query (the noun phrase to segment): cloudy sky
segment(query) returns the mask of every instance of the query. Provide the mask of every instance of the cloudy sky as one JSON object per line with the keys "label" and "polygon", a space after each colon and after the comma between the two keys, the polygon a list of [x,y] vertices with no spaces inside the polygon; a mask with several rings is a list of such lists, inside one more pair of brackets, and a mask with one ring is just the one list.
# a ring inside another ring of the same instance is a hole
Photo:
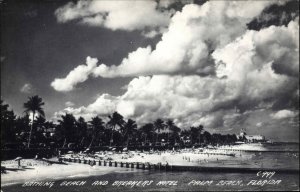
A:
{"label": "cloudy sky", "polygon": [[82,116],[87,120],[96,115],[105,117],[114,111],[118,111],[126,118],[134,118],[140,125],[158,118],[167,119],[171,117],[180,128],[187,128],[201,124],[210,132],[237,133],[241,128],[245,128],[249,134],[262,134],[274,140],[287,141],[299,141],[299,127],[299,1],[206,1],[140,1],[56,1],[1,1],[1,97],[20,116],[24,110],[22,107],[28,96],[38,94],[45,102],[45,112],[48,119],[55,120],[67,112],[73,114],[77,117]]}

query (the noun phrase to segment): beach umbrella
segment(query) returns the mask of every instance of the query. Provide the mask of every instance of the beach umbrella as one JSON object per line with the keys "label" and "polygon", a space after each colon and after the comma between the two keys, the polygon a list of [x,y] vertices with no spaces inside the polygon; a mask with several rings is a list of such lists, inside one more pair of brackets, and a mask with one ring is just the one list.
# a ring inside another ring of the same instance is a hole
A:
{"label": "beach umbrella", "polygon": [[117,148],[113,148],[112,151],[115,151],[116,149]]}
{"label": "beach umbrella", "polygon": [[17,161],[18,161],[18,167],[22,166],[21,165],[20,162],[22,158],[23,157],[18,157],[14,160]]}
{"label": "beach umbrella", "polygon": [[123,147],[123,151],[127,151],[128,150],[126,146],[124,149]]}
{"label": "beach umbrella", "polygon": [[71,154],[73,153],[73,151],[69,151],[66,153]]}
{"label": "beach umbrella", "polygon": [[23,157],[18,157],[14,160],[16,161],[20,161],[22,158]]}

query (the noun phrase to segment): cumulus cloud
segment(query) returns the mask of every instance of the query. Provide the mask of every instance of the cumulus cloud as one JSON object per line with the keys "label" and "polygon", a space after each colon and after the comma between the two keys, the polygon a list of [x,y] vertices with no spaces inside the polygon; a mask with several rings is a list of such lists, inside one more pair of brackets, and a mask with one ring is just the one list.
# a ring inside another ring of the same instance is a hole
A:
{"label": "cumulus cloud", "polygon": [[214,64],[209,54],[218,47],[222,47],[245,32],[247,28],[246,23],[259,14],[267,5],[271,4],[270,1],[259,1],[254,3],[255,10],[252,3],[250,7],[248,2],[240,2],[238,3],[230,2],[210,1],[201,6],[193,4],[186,5],[181,12],[177,12],[172,18],[168,30],[164,33],[160,42],[159,41],[153,51],[150,46],[144,48],[140,47],[136,51],[129,53],[127,58],[124,58],[120,65],[116,66],[109,66],[102,64],[94,71],[95,76],[109,77],[147,75],[158,74],[174,74],[183,73],[187,74],[192,73],[207,75],[214,73]]}
{"label": "cumulus cloud", "polygon": [[154,32],[160,32],[162,28],[164,28],[168,26],[170,18],[175,11],[174,9],[166,9],[172,4],[177,2],[175,1],[129,1],[129,0],[114,2],[106,0],[96,1],[85,1],[81,0],[76,3],[71,2],[57,9],[55,12],[58,22],[64,23],[71,21],[75,21],[79,23],[88,25],[93,26],[104,27],[113,30],[120,30],[131,31],[136,30],[147,31],[146,34],[150,37],[154,36]]}
{"label": "cumulus cloud", "polygon": [[95,102],[85,107],[86,106],[82,106],[77,108],[70,106],[60,111],[54,113],[54,119],[56,119],[60,118],[60,116],[65,114],[66,113],[70,113],[74,115],[77,118],[81,116],[85,118],[86,119],[90,119],[94,116],[98,115],[102,115],[107,116],[105,115],[110,114],[116,109],[116,105],[117,97],[114,97],[108,94],[103,94],[97,98]]}
{"label": "cumulus cloud", "polygon": [[247,102],[247,99],[254,98],[261,100],[268,97],[272,98],[272,94],[277,95],[288,93],[292,94],[297,88],[297,78],[293,78],[299,76],[299,57],[298,53],[299,47],[299,36],[297,35],[299,31],[299,27],[296,22],[292,22],[286,27],[276,27],[272,26],[257,32],[255,31],[249,31],[242,36],[226,46],[222,49],[218,49],[212,54],[217,64],[216,73],[219,78],[224,77],[238,84],[240,89],[239,92],[243,92],[247,97],[241,99]]}
{"label": "cumulus cloud", "polygon": [[272,61],[272,66],[276,73],[280,74],[284,74],[297,77],[299,74],[299,32],[298,17],[296,20],[289,23],[287,28],[283,26],[281,27],[276,27],[272,26],[264,30],[262,30],[254,37],[254,41],[256,45],[256,51],[257,57],[255,58],[258,62],[261,61],[265,62]]}
{"label": "cumulus cloud", "polygon": [[55,90],[60,91],[69,91],[73,89],[75,85],[81,82],[83,82],[87,80],[89,75],[93,71],[97,64],[98,60],[94,58],[87,57],[86,62],[86,64],[80,65],[78,66],[70,72],[69,73],[65,78],[56,78],[51,84],[51,85]]}
{"label": "cumulus cloud", "polygon": [[[218,66],[217,72],[220,76],[224,75],[227,76],[234,75],[231,72],[242,75],[246,72],[261,68],[268,63],[271,63],[276,73],[294,76],[298,76],[299,72],[299,57],[298,53],[299,49],[299,30],[298,19],[289,23],[288,27],[283,26],[277,27],[273,26],[259,31],[248,31],[242,36],[238,38],[233,42],[220,49],[218,49],[212,54]],[[222,68],[222,64],[226,65],[227,71]],[[238,69],[234,67],[240,67]],[[236,78],[240,78],[237,75]]]}
{"label": "cumulus cloud", "polygon": [[289,110],[285,109],[283,110],[277,111],[276,113],[272,113],[270,116],[274,119],[282,119],[295,117],[297,114],[296,112]]}
{"label": "cumulus cloud", "polygon": [[[57,113],[56,115],[68,112],[88,119],[95,115],[101,115],[106,116],[114,111],[118,111],[126,118],[134,118],[141,124],[160,118],[165,119],[172,118],[177,125],[183,128],[203,124],[206,128],[235,127],[241,126],[254,127],[270,126],[263,121],[262,117],[278,121],[277,115],[271,113],[272,107],[278,103],[283,98],[288,101],[295,97],[299,98],[298,78],[299,74],[299,30],[298,19],[292,21],[286,26],[271,26],[258,31],[248,30],[245,24],[255,17],[266,7],[275,2],[267,1],[259,1],[251,2],[245,1],[231,2],[210,1],[201,6],[195,5],[186,5],[181,12],[177,12],[172,18],[168,29],[162,36],[161,40],[153,50],[150,46],[143,48],[139,48],[124,58],[120,65],[109,65],[95,63],[83,73],[83,78],[79,80],[70,80],[72,75],[77,68],[70,72],[67,77],[60,80],[69,85],[60,89],[68,91],[74,88],[76,84],[84,81],[90,76],[100,76],[110,78],[122,76],[135,76],[126,87],[126,92],[119,96],[112,96],[108,94],[103,94],[92,104],[75,108],[69,107]],[[277,110],[287,109],[287,104],[281,104]],[[85,69],[89,64],[80,66]]]}
{"label": "cumulus cloud", "polygon": [[90,66],[89,70],[83,74],[80,80],[73,81],[62,86],[56,85],[71,78],[69,76],[80,69],[75,69],[64,79],[58,79],[51,84],[57,91],[70,91],[76,83],[82,82],[86,80],[88,75],[92,73],[95,77],[100,76],[110,78],[121,76],[135,76],[144,75],[167,74],[190,74],[207,75],[214,74],[215,70],[214,62],[210,53],[216,49],[222,47],[242,34],[247,30],[246,23],[256,16],[267,6],[275,2],[265,1],[258,1],[249,5],[248,1],[238,2],[232,2],[210,1],[201,6],[191,4],[184,6],[182,12],[177,12],[172,18],[167,31],[163,35],[161,41],[157,43],[156,47],[153,51],[150,46],[144,48],[140,47],[136,51],[129,53],[127,58],[124,58],[120,65],[116,65],[108,66],[104,64]]}
{"label": "cumulus cloud", "polygon": [[[184,76],[180,75],[174,76],[163,75],[145,76],[141,76],[133,79],[127,86],[127,90],[123,95],[116,97],[106,94],[102,95],[93,103],[85,107],[73,108],[67,108],[62,111],[72,113],[78,116],[91,117],[98,114],[106,116],[114,111],[118,111],[126,118],[134,118],[141,124],[160,118],[166,119],[171,118],[180,126],[185,127],[202,124],[211,128],[234,125],[238,120],[241,121],[241,117],[237,113],[235,108],[244,107],[244,110],[255,110],[256,107],[261,105],[266,100],[276,101],[276,96],[282,93],[279,91],[288,85],[287,77],[274,73],[270,65],[266,69],[259,71],[251,72],[254,73],[245,79],[244,83],[240,83],[238,79],[217,78],[213,77],[189,76]],[[271,77],[265,85],[261,83],[263,77],[270,72],[275,78]],[[253,78],[256,76],[260,78]]]}
{"label": "cumulus cloud", "polygon": [[31,93],[33,88],[31,84],[29,83],[27,83],[23,85],[20,90],[22,93]]}

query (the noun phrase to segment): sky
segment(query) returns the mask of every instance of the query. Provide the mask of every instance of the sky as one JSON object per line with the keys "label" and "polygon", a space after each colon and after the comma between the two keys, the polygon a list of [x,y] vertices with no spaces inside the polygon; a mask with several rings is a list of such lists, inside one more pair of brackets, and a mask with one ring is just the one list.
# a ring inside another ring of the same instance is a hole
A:
{"label": "sky", "polygon": [[55,121],[66,113],[71,113],[77,118],[81,116],[88,120],[97,115],[104,118],[116,110],[125,117],[135,119],[139,125],[159,119],[174,119],[175,124],[184,129],[202,124],[207,131],[225,134],[239,133],[242,128],[249,134],[260,134],[276,141],[299,141],[299,1],[194,1],[190,0],[174,1],[163,0],[157,1],[146,0],[132,1],[56,1],[52,0],[38,1],[5,1],[0,1],[1,9],[1,99],[8,103],[17,115],[23,115],[23,104],[29,96],[38,95],[46,102],[44,108],[47,119]]}

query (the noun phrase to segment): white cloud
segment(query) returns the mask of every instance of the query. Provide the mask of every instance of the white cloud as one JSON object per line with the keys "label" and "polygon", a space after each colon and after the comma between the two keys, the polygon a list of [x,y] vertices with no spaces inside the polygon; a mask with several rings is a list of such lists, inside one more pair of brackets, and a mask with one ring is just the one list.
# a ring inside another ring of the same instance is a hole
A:
{"label": "white cloud", "polygon": [[280,119],[291,118],[297,116],[297,112],[296,112],[289,110],[285,109],[283,110],[277,111],[277,112],[270,115],[273,119]]}
{"label": "white cloud", "polygon": [[[246,23],[256,16],[268,5],[275,2],[265,1],[247,2],[243,1],[231,2],[209,1],[202,6],[194,5],[186,5],[181,12],[177,12],[172,18],[168,30],[163,34],[162,39],[153,51],[150,46],[143,48],[139,48],[135,51],[128,54],[118,66],[108,66],[104,64],[97,66],[96,61],[83,74],[83,78],[79,80],[70,80],[75,70],[80,71],[76,68],[64,79],[59,79],[68,86],[55,90],[63,90],[67,91],[73,89],[75,85],[87,79],[89,75],[107,77],[111,78],[121,76],[137,76],[126,87],[126,92],[119,96],[113,96],[106,94],[101,95],[95,102],[87,106],[82,106],[78,108],[67,108],[56,114],[67,112],[87,118],[96,115],[106,116],[114,111],[118,111],[127,118],[134,118],[141,124],[160,118],[173,118],[176,124],[184,128],[189,126],[202,124],[209,128],[227,127],[242,125],[246,122],[252,126],[259,127],[262,120],[259,115],[253,115],[252,110],[257,114],[268,114],[263,110],[256,110],[261,107],[269,109],[282,97],[289,101],[290,94],[295,93],[298,87],[299,65],[299,38],[298,34],[299,28],[298,21],[293,21],[287,26],[271,27],[257,31],[250,31],[246,29]],[[251,122],[246,119],[251,116],[255,121]],[[85,69],[88,65],[80,65]]]}
{"label": "white cloud", "polygon": [[256,124],[257,127],[262,127],[263,126],[263,122],[259,122],[257,123]]}
{"label": "white cloud", "polygon": [[223,48],[215,50],[213,54],[212,54],[217,64],[216,73],[219,78],[224,77],[233,82],[232,86],[238,84],[240,94],[243,93],[246,97],[242,98],[242,101],[247,102],[247,99],[257,99],[259,100],[273,97],[273,96],[287,93],[291,93],[297,89],[295,76],[299,76],[299,66],[298,43],[299,37],[293,34],[299,31],[299,26],[295,27],[295,22],[291,22],[288,27],[276,27],[272,26],[257,32],[258,31],[248,31],[242,36]]}
{"label": "white cloud", "polygon": [[[139,47],[136,51],[129,53],[127,58],[124,58],[120,65],[116,66],[115,65],[109,66],[101,63],[97,68],[95,63],[85,72],[84,72],[80,79],[66,83],[62,83],[72,78],[70,76],[76,71],[80,72],[82,70],[75,69],[64,79],[57,79],[51,84],[57,91],[68,91],[72,90],[75,84],[86,80],[89,74],[93,73],[95,77],[99,76],[111,78],[121,76],[137,76],[142,75],[165,74],[214,74],[214,62],[210,55],[210,52],[225,45],[246,31],[246,23],[259,14],[267,5],[272,3],[269,1],[257,1],[249,7],[249,2],[230,2],[212,1],[206,3],[202,6],[191,4],[184,6],[182,12],[177,12],[172,18],[167,31],[163,34],[162,39],[153,51],[150,46],[143,48]],[[236,11],[242,8],[244,12]],[[255,10],[252,10],[254,5]]]}
{"label": "white cloud", "polygon": [[71,107],[75,105],[73,102],[69,101],[68,101],[64,104],[68,107]]}
{"label": "white cloud", "polygon": [[20,90],[22,93],[31,93],[33,88],[31,84],[29,83],[27,83],[23,85]]}
{"label": "white cloud", "polygon": [[[142,76],[135,78],[128,84],[126,92],[122,95],[115,97],[106,94],[102,95],[93,103],[85,107],[73,108],[67,108],[63,111],[87,118],[98,114],[106,116],[114,111],[117,111],[127,118],[134,118],[141,124],[160,118],[166,119],[171,118],[179,125],[185,127],[202,124],[206,127],[213,128],[233,125],[239,117],[233,108],[242,106],[248,110],[253,110],[256,106],[260,106],[266,100],[276,101],[276,96],[281,94],[282,89],[288,87],[289,81],[287,81],[285,76],[273,73],[270,65],[261,71],[255,70],[252,75],[244,77],[246,80],[242,82],[238,80],[224,78],[220,79],[215,77],[185,76],[180,75],[174,76],[162,75],[146,76]],[[269,79],[267,84],[260,83],[269,72]],[[294,88],[290,87],[291,91]]]}
{"label": "white cloud", "polygon": [[87,57],[86,62],[86,64],[80,65],[78,66],[70,72],[69,73],[65,78],[56,78],[51,84],[51,85],[55,90],[60,91],[69,91],[73,89],[75,85],[81,82],[83,82],[87,80],[89,75],[93,71],[97,64],[98,60],[94,58]]}
{"label": "white cloud", "polygon": [[76,3],[71,2],[59,8],[55,12],[58,21],[64,23],[69,21],[74,20],[82,24],[103,27],[114,30],[124,30],[128,31],[149,29],[154,30],[160,29],[168,26],[170,19],[171,15],[175,12],[172,8],[171,10],[166,9],[173,3],[176,1],[163,1],[159,2],[155,1],[133,1],[125,0],[116,2],[105,0],[99,1],[79,1]]}
{"label": "white cloud", "polygon": [[[214,65],[209,53],[218,47],[222,47],[246,31],[246,23],[259,14],[267,5],[272,3],[269,1],[257,1],[249,7],[249,2],[232,2],[210,1],[201,6],[191,4],[184,6],[182,12],[177,12],[172,18],[168,29],[163,35],[161,41],[157,43],[156,47],[153,51],[150,46],[143,48],[139,47],[136,51],[129,53],[127,58],[124,58],[120,65],[109,67],[103,64],[98,67],[93,73],[97,76],[107,77],[126,76],[148,75],[157,74],[171,74],[182,73],[211,74],[214,70]],[[239,11],[241,8],[243,12]]]}
{"label": "white cloud", "polygon": [[77,118],[81,116],[85,118],[86,119],[90,119],[95,116],[98,115],[103,115],[105,116],[112,113],[116,108],[116,102],[117,98],[109,95],[107,94],[103,94],[97,98],[95,102],[85,107],[86,106],[82,106],[77,108],[70,107],[70,106],[60,111],[54,113],[54,119],[56,119],[60,118],[60,116],[65,114],[66,113],[70,113],[74,115]]}

